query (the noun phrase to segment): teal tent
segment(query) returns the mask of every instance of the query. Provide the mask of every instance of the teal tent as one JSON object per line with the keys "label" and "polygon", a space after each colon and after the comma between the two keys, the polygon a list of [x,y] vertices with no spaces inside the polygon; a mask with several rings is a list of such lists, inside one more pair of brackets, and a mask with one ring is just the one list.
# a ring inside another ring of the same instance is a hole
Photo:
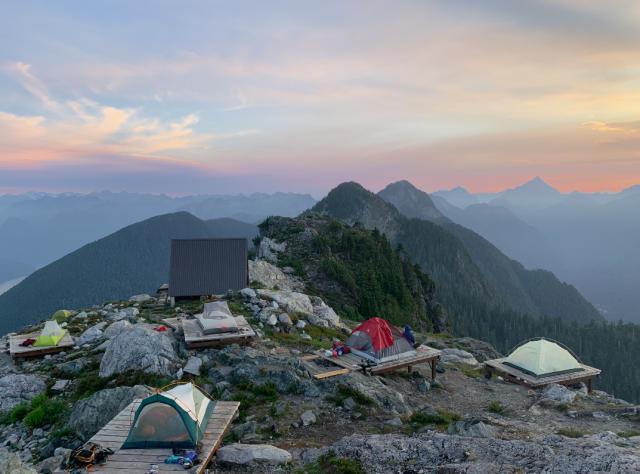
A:
{"label": "teal tent", "polygon": [[143,400],[137,409],[133,423],[122,449],[154,448],[188,448],[195,449],[198,443],[202,441],[210,415],[215,403],[199,389],[190,383],[175,386],[169,390],[155,394]]}
{"label": "teal tent", "polygon": [[563,347],[558,343],[542,338],[537,338],[525,342],[515,348],[503,362],[503,363],[535,377],[545,377],[558,374],[576,372],[584,370],[581,364],[569,350]]}

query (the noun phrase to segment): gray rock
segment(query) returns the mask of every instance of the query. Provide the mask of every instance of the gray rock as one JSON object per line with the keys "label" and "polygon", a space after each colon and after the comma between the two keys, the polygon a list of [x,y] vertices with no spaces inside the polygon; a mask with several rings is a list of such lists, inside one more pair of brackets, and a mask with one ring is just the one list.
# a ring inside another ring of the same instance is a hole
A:
{"label": "gray rock", "polygon": [[369,435],[358,434],[345,437],[325,449],[302,452],[300,457],[307,462],[312,461],[325,452],[333,451],[336,456],[357,459],[362,463],[365,472],[372,474],[382,474],[404,472],[442,472],[475,474],[488,473],[492,474],[524,472],[549,474],[553,473],[576,474],[601,472],[622,473],[640,472],[640,458],[637,454],[637,447],[619,445],[621,439],[612,433],[602,433],[578,439],[573,439],[552,435],[540,441],[504,440],[493,438],[464,437],[429,431],[411,436],[399,434]]}
{"label": "gray rock", "polygon": [[313,304],[313,315],[323,321],[326,321],[329,327],[341,327],[341,321],[339,317],[332,308],[319,298],[315,296]]}
{"label": "gray rock", "polygon": [[425,393],[429,391],[431,387],[431,384],[424,378],[420,378],[417,385],[418,390],[422,393]]}
{"label": "gray rock", "polygon": [[173,375],[178,368],[179,360],[170,337],[166,335],[141,326],[136,326],[121,333],[112,339],[101,360],[99,373],[100,377],[106,377],[132,370],[169,376]]}
{"label": "gray rock", "polygon": [[101,322],[91,327],[84,331],[78,339],[76,339],[75,344],[76,346],[80,347],[86,344],[91,344],[100,340],[103,336],[103,332],[102,330],[107,323]]}
{"label": "gray rock", "polygon": [[10,451],[6,448],[0,447],[0,473],[15,474],[37,474],[37,471],[30,465],[22,460],[19,454]]}
{"label": "gray rock", "polygon": [[74,320],[78,319],[79,320],[83,320],[87,318],[89,314],[84,311],[82,311],[80,312],[71,318]]}
{"label": "gray rock", "polygon": [[258,258],[263,259],[274,264],[278,262],[278,253],[285,251],[286,247],[286,242],[280,243],[272,239],[267,237],[263,237],[260,242],[258,249]]}
{"label": "gray rock", "polygon": [[410,415],[412,412],[403,395],[389,385],[385,385],[379,377],[366,376],[360,373],[353,372],[343,377],[343,383],[345,383],[372,399],[375,403],[387,410],[402,415]]}
{"label": "gray rock", "polygon": [[278,319],[275,314],[270,314],[267,319],[266,322],[267,324],[271,326],[275,326],[278,322]]}
{"label": "gray rock", "polygon": [[471,365],[475,366],[479,364],[478,362],[472,354],[466,351],[460,349],[452,348],[446,348],[442,349],[441,360],[444,363],[459,363]]}
{"label": "gray rock", "polygon": [[283,325],[288,326],[293,326],[293,322],[290,317],[287,313],[281,313],[278,317],[278,322]]}
{"label": "gray rock", "polygon": [[270,445],[258,444],[242,444],[238,443],[224,446],[218,450],[216,459],[218,463],[230,465],[243,466],[254,464],[265,464],[272,465],[289,463],[292,458],[291,454],[287,451]]}
{"label": "gray rock", "polygon": [[259,260],[255,261],[249,261],[249,275],[250,281],[255,281],[265,288],[272,289],[276,287],[283,290],[301,290],[304,286],[302,282],[295,278],[286,274],[274,265],[264,260]]}
{"label": "gray rock", "polygon": [[239,425],[235,426],[232,430],[232,432],[236,439],[243,440],[247,438],[247,436],[252,435],[256,433],[257,425],[256,421],[248,421]]}
{"label": "gray rock", "polygon": [[142,303],[154,300],[155,299],[151,296],[147,294],[138,294],[140,295],[135,295],[130,297],[129,300],[131,302]]}
{"label": "gray rock", "polygon": [[70,383],[70,381],[68,380],[62,379],[58,379],[51,388],[51,391],[56,392],[62,392],[66,390]]}
{"label": "gray rock", "polygon": [[296,324],[296,328],[302,330],[306,327],[306,323],[305,321],[300,319],[301,320],[298,320]]}
{"label": "gray rock", "polygon": [[76,403],[69,418],[68,427],[78,434],[83,441],[90,438],[136,398],[144,398],[152,392],[145,386],[137,385],[133,387],[120,387],[98,391],[89,397],[81,400]]}
{"label": "gray rock", "polygon": [[544,400],[550,400],[555,402],[564,403],[572,403],[575,399],[577,394],[563,385],[555,384],[551,384],[544,388],[541,394],[541,398]]}
{"label": "gray rock", "polygon": [[91,364],[91,360],[85,357],[81,357],[59,364],[58,365],[58,369],[65,373],[75,375],[81,372]]}
{"label": "gray rock", "polygon": [[139,311],[137,308],[133,307],[127,307],[129,308],[124,308],[119,311],[118,314],[117,318],[118,320],[123,319],[128,319],[132,321],[136,320],[137,316],[139,315]]}
{"label": "gray rock", "polygon": [[0,378],[0,412],[7,412],[20,403],[29,401],[34,398],[45,390],[46,384],[43,378],[37,375],[17,374],[10,374]]}
{"label": "gray rock", "polygon": [[124,331],[132,327],[132,325],[129,321],[122,319],[124,320],[117,321],[111,324],[105,329],[103,333],[105,337],[110,339],[118,335]]}
{"label": "gray rock", "polygon": [[297,313],[295,312],[309,313],[313,313],[313,307],[309,298],[306,294],[293,291],[283,290],[273,290],[259,289],[257,292],[259,296],[272,300],[277,302],[279,306],[289,313]]}
{"label": "gray rock", "polygon": [[312,424],[316,423],[316,416],[313,411],[309,410],[307,410],[301,414],[300,419],[302,423],[303,426],[308,426]]}
{"label": "gray rock", "polygon": [[186,364],[183,369],[183,371],[192,375],[196,376],[200,375],[200,370],[202,366],[203,362],[201,358],[191,356],[188,360]]}
{"label": "gray rock", "polygon": [[257,297],[256,291],[252,289],[247,287],[240,290],[240,294],[247,299],[252,299]]}
{"label": "gray rock", "polygon": [[347,397],[342,403],[342,405],[345,409],[350,410],[354,410],[358,406],[354,399],[351,397]]}
{"label": "gray rock", "polygon": [[447,430],[448,434],[471,437],[486,438],[495,438],[496,432],[494,428],[487,424],[482,420],[474,418],[470,418],[450,424]]}

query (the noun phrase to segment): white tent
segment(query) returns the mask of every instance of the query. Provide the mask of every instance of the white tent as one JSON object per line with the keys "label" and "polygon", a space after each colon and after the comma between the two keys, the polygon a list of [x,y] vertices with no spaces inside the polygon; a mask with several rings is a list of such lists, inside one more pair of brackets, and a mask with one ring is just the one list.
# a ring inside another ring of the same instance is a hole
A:
{"label": "white tent", "polygon": [[504,361],[505,364],[511,366],[536,377],[542,377],[561,373],[574,372],[583,370],[582,366],[578,360],[566,349],[554,342],[541,338],[526,342],[514,349]]}

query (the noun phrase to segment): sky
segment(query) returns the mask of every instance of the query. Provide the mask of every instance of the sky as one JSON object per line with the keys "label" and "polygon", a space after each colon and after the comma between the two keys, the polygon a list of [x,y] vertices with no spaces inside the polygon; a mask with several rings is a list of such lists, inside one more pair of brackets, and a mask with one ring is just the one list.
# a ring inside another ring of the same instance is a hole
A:
{"label": "sky", "polygon": [[635,0],[584,0],[310,1],[55,1],[25,1],[5,3],[0,21],[0,192],[124,190],[173,194],[290,191],[320,195],[344,180],[355,180],[375,190],[403,178],[429,191],[461,185],[476,192],[506,189],[538,175],[562,191],[615,191],[640,182],[640,3]]}

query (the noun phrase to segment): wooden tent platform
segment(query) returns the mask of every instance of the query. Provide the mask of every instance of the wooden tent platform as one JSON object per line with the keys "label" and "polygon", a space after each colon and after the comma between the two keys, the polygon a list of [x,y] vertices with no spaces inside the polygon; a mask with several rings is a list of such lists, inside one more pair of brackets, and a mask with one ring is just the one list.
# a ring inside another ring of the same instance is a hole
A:
{"label": "wooden tent platform", "polygon": [[256,333],[243,316],[235,316],[239,331],[234,332],[204,335],[201,330],[196,319],[168,318],[162,320],[166,325],[176,330],[182,327],[183,332],[186,345],[188,349],[208,347],[218,347],[233,344],[245,344],[255,337]]}
{"label": "wooden tent platform", "polygon": [[485,370],[491,373],[498,372],[507,380],[527,386],[531,388],[540,388],[553,383],[564,385],[572,385],[585,382],[590,393],[592,389],[592,379],[600,374],[602,370],[581,364],[583,371],[552,375],[545,377],[536,377],[521,371],[511,366],[504,364],[504,358],[485,361]]}
{"label": "wooden tent platform", "polygon": [[[182,472],[186,471],[183,466],[174,464],[165,464],[163,460],[172,454],[172,449],[120,449],[127,437],[137,409],[143,399],[137,399],[123,410],[96,434],[89,441],[100,445],[106,448],[111,448],[115,453],[109,456],[106,463],[91,467],[91,471],[107,474],[122,474],[129,473],[147,474],[152,464],[158,467],[158,473],[171,472]],[[216,401],[216,405],[212,412],[207,426],[199,455],[201,463],[187,471],[199,474],[204,472],[218,448],[238,410],[240,403],[236,402]]]}
{"label": "wooden tent platform", "polygon": [[40,335],[40,331],[35,333],[16,335],[11,335],[9,339],[9,350],[12,357],[17,358],[37,357],[60,352],[65,350],[74,346],[74,338],[67,332],[56,346],[41,346],[37,347],[31,346],[20,346],[21,343],[30,338],[35,339]]}
{"label": "wooden tent platform", "polygon": [[[362,371],[370,375],[377,375],[405,368],[411,371],[413,366],[424,363],[429,363],[431,367],[431,375],[434,380],[436,376],[436,366],[442,351],[421,344],[416,350],[417,354],[413,356],[386,362],[380,364],[372,365],[371,362],[364,358],[352,353],[345,354],[339,357],[331,357],[324,354],[324,351],[319,351],[315,354],[302,357],[301,360],[303,364],[315,379],[322,379],[345,374],[354,371]],[[315,362],[319,359],[332,363],[334,367],[328,369]]]}

